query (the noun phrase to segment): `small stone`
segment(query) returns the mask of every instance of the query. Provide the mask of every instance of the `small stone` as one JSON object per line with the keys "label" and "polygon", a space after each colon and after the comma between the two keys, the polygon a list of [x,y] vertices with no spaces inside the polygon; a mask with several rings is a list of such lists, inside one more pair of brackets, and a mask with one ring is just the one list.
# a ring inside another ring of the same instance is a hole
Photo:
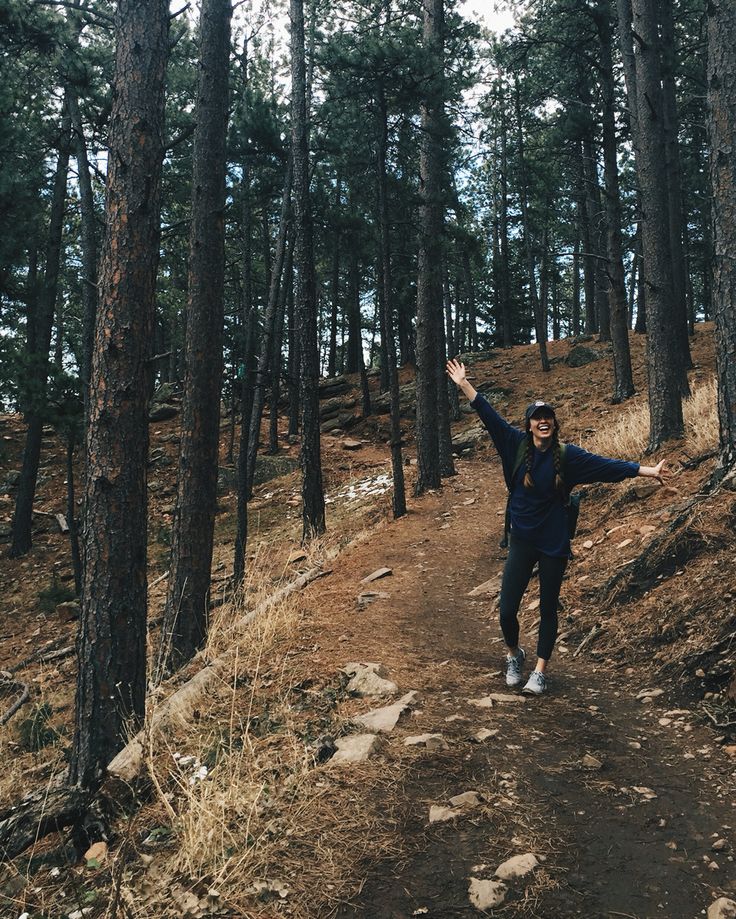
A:
{"label": "small stone", "polygon": [[515,856],[503,862],[495,871],[496,876],[506,880],[525,876],[534,870],[539,864],[538,859],[531,853],[524,854]]}
{"label": "small stone", "polygon": [[307,559],[307,553],[302,550],[295,550],[290,553],[287,562],[289,564],[294,564]]}
{"label": "small stone", "polygon": [[695,671],[695,676],[701,679],[705,679],[706,675],[705,671],[701,668],[700,668]]}
{"label": "small stone", "polygon": [[500,580],[499,576],[495,576],[479,585],[469,592],[468,596],[472,597],[485,596],[500,592]]}
{"label": "small stone", "polygon": [[437,733],[435,734],[425,734],[408,737],[404,740],[404,746],[423,746],[430,750],[450,749],[442,734]]}
{"label": "small stone", "polygon": [[657,798],[657,794],[653,789],[643,786],[633,786],[633,790],[639,794],[647,800],[649,800]]}
{"label": "small stone", "polygon": [[586,540],[586,541],[582,543],[583,548],[588,549],[588,550],[593,548],[594,544],[595,543],[591,540]]}
{"label": "small stone", "polygon": [[490,696],[488,696],[478,699],[469,699],[468,703],[476,707],[483,708],[493,708],[493,701]]}
{"label": "small stone", "polygon": [[617,545],[616,548],[620,550],[626,547],[631,544],[633,540],[629,538],[627,538]]}
{"label": "small stone", "polygon": [[631,489],[639,499],[645,499],[653,494],[657,491],[659,486],[657,484],[649,482],[637,482]]}
{"label": "small stone", "polygon": [[65,623],[73,622],[78,620],[80,616],[81,610],[79,602],[75,601],[68,601],[60,603],[56,606],[55,610],[60,622]]}
{"label": "small stone", "polygon": [[629,747],[635,750],[641,750],[642,746],[640,742],[634,741],[630,741],[628,744]]}
{"label": "small stone", "polygon": [[507,890],[506,885],[499,881],[486,880],[470,877],[469,898],[472,905],[477,909],[483,911],[496,908],[503,904]]}
{"label": "small stone", "polygon": [[458,816],[459,811],[445,806],[435,805],[431,805],[429,815],[429,823],[443,822],[454,819]]}
{"label": "small stone", "polygon": [[708,908],[707,919],[736,919],[736,901],[725,897],[720,897]]}
{"label": "small stone", "polygon": [[603,768],[603,762],[590,754],[586,753],[581,760],[581,766],[586,769],[593,770],[599,770]]}
{"label": "small stone", "polygon": [[341,738],[336,741],[336,752],[330,762],[345,763],[361,762],[368,759],[375,751],[377,747],[378,736],[374,734],[366,734],[362,735],[353,735]]}
{"label": "small stone", "polygon": [[377,569],[362,579],[360,583],[366,584],[393,574],[392,569],[386,567],[382,567]]}
{"label": "small stone", "polygon": [[489,739],[498,735],[498,729],[493,729],[481,728],[477,733],[471,736],[470,741],[477,743],[482,743]]}
{"label": "small stone", "polygon": [[665,691],[661,688],[657,688],[655,689],[649,689],[643,690],[637,694],[636,698],[641,701],[650,701],[653,699],[663,695]]}
{"label": "small stone", "polygon": [[388,733],[393,730],[402,714],[409,708],[410,703],[414,701],[416,693],[411,692],[395,703],[369,712],[363,715],[356,716],[351,720],[374,733]]}
{"label": "small stone", "polygon": [[93,860],[100,864],[106,859],[108,852],[108,844],[103,841],[99,841],[92,844],[84,854],[85,863]]}
{"label": "small stone", "polygon": [[673,851],[677,851],[678,847],[676,841],[670,841],[666,843],[666,847],[671,850]]}
{"label": "small stone", "polygon": [[526,702],[528,697],[520,694],[495,693],[491,693],[488,697],[491,701],[503,704],[506,703],[517,704]]}
{"label": "small stone", "polygon": [[454,796],[449,799],[451,806],[456,808],[477,807],[482,803],[482,799],[479,793],[475,791],[468,791]]}
{"label": "small stone", "polygon": [[711,846],[712,850],[716,851],[720,851],[724,850],[728,848],[728,844],[727,840],[723,838],[719,838]]}
{"label": "small stone", "polygon": [[363,445],[362,442],[356,440],[350,439],[344,439],[341,444],[342,448],[346,450],[353,451],[361,449]]}

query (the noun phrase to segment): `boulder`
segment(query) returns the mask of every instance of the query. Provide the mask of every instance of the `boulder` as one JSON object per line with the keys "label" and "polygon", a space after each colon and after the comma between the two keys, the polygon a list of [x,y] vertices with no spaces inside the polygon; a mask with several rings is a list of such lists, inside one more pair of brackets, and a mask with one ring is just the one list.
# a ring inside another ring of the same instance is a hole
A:
{"label": "boulder", "polygon": [[395,695],[398,691],[397,684],[385,678],[385,669],[379,664],[349,664],[343,669],[352,677],[347,685],[347,691],[361,697],[371,696],[376,697]]}
{"label": "boulder", "polygon": [[179,412],[179,408],[176,406],[169,403],[155,403],[151,405],[149,412],[149,422],[165,421],[174,418]]}
{"label": "boulder", "polygon": [[410,692],[394,704],[373,710],[365,714],[354,717],[353,721],[370,731],[376,733],[389,733],[393,730],[402,714],[409,709],[416,696],[416,692]]}
{"label": "boulder", "polygon": [[503,904],[507,890],[506,886],[500,881],[478,879],[470,877],[469,898],[472,905],[477,909],[481,911],[497,908]]}
{"label": "boulder", "polygon": [[571,367],[581,367],[600,359],[602,355],[596,351],[583,345],[576,345],[570,351],[566,359],[566,363]]}
{"label": "boulder", "polygon": [[351,735],[337,740],[335,744],[336,751],[330,762],[343,763],[361,762],[368,759],[377,749],[378,737],[374,734],[365,734],[361,735]]}
{"label": "boulder", "polygon": [[422,746],[429,750],[444,750],[450,748],[442,734],[438,733],[432,734],[425,734],[408,737],[404,740],[404,746]]}
{"label": "boulder", "polygon": [[495,874],[502,879],[506,880],[523,877],[530,873],[537,867],[539,863],[536,857],[531,853],[528,853],[514,856],[503,862],[496,870]]}
{"label": "boulder", "polygon": [[707,919],[736,919],[736,901],[725,897],[720,897],[708,908],[707,915]]}

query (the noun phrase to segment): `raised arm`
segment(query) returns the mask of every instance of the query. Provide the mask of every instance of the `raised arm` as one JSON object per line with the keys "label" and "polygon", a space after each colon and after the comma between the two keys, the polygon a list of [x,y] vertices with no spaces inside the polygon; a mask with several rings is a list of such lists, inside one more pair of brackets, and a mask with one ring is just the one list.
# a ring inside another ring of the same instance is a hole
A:
{"label": "raised arm", "polygon": [[454,359],[447,360],[446,370],[450,378],[463,392],[471,402],[476,398],[477,392],[473,386],[468,382],[464,364]]}

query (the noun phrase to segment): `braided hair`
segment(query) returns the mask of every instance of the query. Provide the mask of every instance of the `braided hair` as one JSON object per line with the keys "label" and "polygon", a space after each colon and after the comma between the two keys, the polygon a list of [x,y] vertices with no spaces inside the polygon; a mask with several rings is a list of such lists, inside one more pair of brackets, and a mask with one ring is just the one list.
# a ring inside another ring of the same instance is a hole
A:
{"label": "braided hair", "polygon": [[[551,448],[555,473],[555,479],[554,486],[556,491],[562,496],[564,496],[565,490],[565,486],[561,471],[562,460],[559,439],[559,426],[555,418],[555,426]],[[529,422],[527,422],[527,431],[525,461],[525,472],[523,484],[526,489],[530,489],[534,488],[534,482],[531,474],[531,470],[533,458],[533,437],[530,428]]]}

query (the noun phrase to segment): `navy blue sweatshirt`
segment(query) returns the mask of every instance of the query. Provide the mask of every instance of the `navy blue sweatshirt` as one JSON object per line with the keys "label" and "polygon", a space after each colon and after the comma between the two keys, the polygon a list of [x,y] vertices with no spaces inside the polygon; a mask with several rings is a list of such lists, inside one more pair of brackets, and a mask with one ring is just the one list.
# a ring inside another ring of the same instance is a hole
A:
{"label": "navy blue sweatshirt", "polygon": [[[542,452],[533,447],[531,471],[534,487],[528,490],[522,485],[526,469],[524,464],[518,469],[512,483],[510,507],[511,529],[514,535],[532,544],[544,554],[557,557],[570,556],[566,505],[554,487],[555,475],[552,448]],[[590,453],[575,445],[566,444],[563,475],[568,494],[577,485],[599,482],[618,482],[638,475],[640,464],[603,457]],[[471,403],[489,433],[498,452],[507,476],[511,474],[520,443],[527,437],[525,432],[508,424],[479,392]]]}

